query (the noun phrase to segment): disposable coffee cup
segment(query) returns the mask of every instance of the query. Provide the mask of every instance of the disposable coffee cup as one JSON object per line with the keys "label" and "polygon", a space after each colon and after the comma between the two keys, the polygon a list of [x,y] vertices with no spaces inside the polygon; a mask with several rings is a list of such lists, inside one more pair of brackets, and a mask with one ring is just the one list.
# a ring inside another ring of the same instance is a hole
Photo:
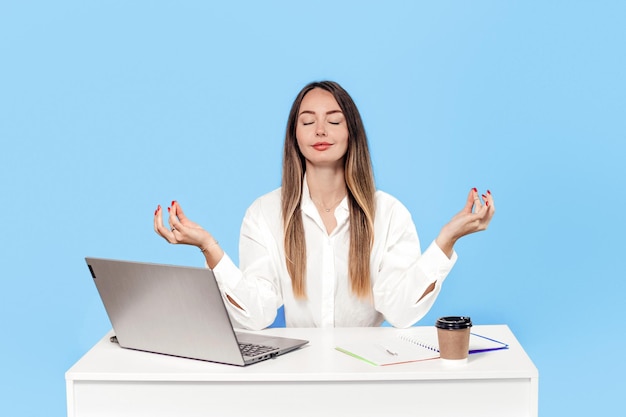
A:
{"label": "disposable coffee cup", "polygon": [[472,323],[470,317],[460,316],[448,316],[439,318],[436,323],[440,356],[444,361],[454,364],[466,363],[468,361],[470,330]]}

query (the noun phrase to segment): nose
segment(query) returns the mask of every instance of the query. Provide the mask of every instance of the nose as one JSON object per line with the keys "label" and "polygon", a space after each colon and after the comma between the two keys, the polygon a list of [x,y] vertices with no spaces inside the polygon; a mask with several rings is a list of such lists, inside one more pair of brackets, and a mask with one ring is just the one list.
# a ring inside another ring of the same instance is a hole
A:
{"label": "nose", "polygon": [[324,138],[327,134],[325,127],[323,123],[318,123],[316,129],[316,136],[324,136]]}

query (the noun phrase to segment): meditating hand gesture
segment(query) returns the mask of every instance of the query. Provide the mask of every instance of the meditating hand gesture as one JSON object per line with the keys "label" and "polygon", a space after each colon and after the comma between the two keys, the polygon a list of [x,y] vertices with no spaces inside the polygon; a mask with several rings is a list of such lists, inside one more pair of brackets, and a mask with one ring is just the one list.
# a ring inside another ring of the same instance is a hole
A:
{"label": "meditating hand gesture", "polygon": [[437,244],[448,257],[452,256],[453,247],[457,240],[466,235],[481,231],[486,230],[495,212],[495,206],[493,198],[490,191],[482,195],[484,202],[480,199],[477,189],[473,188],[468,195],[465,207],[450,220],[441,230],[439,235],[436,240]]}

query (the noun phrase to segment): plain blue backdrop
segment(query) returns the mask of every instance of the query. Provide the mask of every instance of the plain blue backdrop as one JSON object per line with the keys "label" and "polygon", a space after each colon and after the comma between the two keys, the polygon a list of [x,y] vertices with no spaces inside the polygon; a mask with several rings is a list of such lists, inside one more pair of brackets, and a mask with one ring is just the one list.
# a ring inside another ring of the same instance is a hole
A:
{"label": "plain blue backdrop", "polygon": [[14,416],[62,416],[66,413],[64,372],[111,328],[84,262],[85,255],[198,266],[204,263],[196,248],[169,246],[152,231],[152,217],[157,205],[179,200],[190,217],[210,230],[236,260],[239,228],[245,209],[256,197],[279,186],[282,142],[289,106],[300,88],[311,80],[331,79],[340,82],[353,96],[362,113],[369,136],[378,187],[398,197],[411,210],[424,247],[435,238],[441,226],[462,207],[470,187],[492,190],[498,210],[488,232],[467,237],[456,246],[460,257],[433,309],[420,324],[431,325],[439,315],[468,314],[476,324],[506,323],[511,327],[540,371],[540,416],[602,415],[619,409],[625,372],[623,324],[624,276],[623,272],[626,134],[626,6],[620,1],[262,1],[54,1],[0,1],[0,199],[2,203],[0,265],[1,369],[5,383],[0,391],[2,414]]}

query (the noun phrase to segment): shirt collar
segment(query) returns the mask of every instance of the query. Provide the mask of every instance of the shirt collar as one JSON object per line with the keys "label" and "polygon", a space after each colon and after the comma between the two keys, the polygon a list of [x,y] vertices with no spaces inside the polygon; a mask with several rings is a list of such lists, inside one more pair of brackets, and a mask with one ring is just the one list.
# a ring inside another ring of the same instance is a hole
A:
{"label": "shirt collar", "polygon": [[303,210],[308,211],[311,207],[315,208],[315,205],[310,196],[310,192],[307,181],[306,172],[303,177],[302,187],[301,206]]}

